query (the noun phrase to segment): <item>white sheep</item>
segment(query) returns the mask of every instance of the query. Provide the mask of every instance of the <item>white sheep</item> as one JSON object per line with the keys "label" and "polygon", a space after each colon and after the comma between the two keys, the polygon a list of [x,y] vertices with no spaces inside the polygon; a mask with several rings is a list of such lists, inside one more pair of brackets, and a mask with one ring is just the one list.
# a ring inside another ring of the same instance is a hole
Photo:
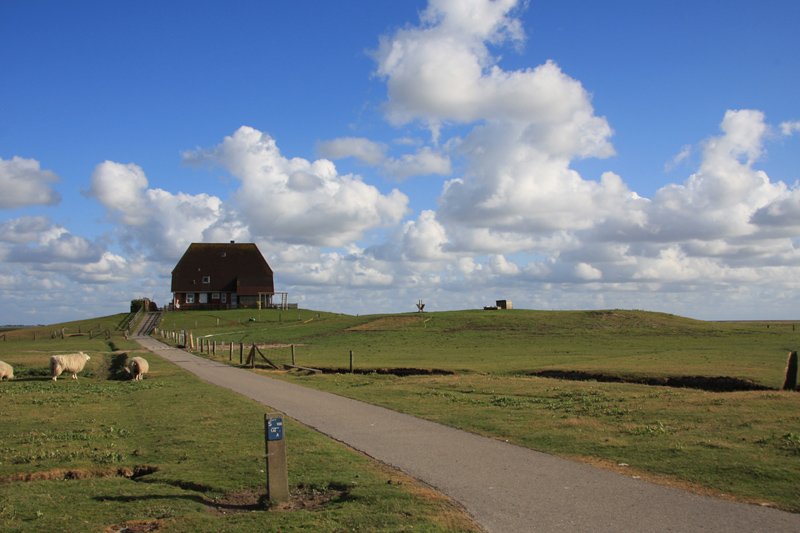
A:
{"label": "white sheep", "polygon": [[4,378],[11,380],[14,378],[13,367],[7,363],[0,361],[0,382]]}
{"label": "white sheep", "polygon": [[144,375],[149,371],[149,365],[146,359],[137,356],[127,360],[124,370],[128,373],[132,375],[132,379],[137,381],[142,380]]}
{"label": "white sheep", "polygon": [[75,354],[54,355],[50,357],[50,368],[52,380],[56,381],[58,376],[64,372],[71,373],[73,379],[77,380],[77,373],[82,371],[86,363],[91,357],[83,352],[73,353]]}

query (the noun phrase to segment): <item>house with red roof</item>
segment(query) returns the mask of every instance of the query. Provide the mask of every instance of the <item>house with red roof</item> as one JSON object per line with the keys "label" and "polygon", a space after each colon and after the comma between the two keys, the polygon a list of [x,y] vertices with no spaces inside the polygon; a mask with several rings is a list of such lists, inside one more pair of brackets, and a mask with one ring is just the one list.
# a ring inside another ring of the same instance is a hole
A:
{"label": "house with red roof", "polygon": [[[273,272],[255,243],[236,243],[232,241],[228,243],[192,243],[188,248],[172,271],[171,291],[173,296],[172,307],[177,310],[254,308],[277,307],[273,302],[275,294]],[[285,293],[277,293],[283,296],[282,304],[285,305]]]}

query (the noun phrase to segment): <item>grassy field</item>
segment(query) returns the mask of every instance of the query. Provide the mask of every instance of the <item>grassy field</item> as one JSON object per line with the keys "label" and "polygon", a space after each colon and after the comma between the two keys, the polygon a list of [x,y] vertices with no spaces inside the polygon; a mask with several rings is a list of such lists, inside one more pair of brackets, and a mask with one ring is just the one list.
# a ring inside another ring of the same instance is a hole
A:
{"label": "grassy field", "polygon": [[[307,366],[340,368],[349,366],[349,351],[353,351],[357,367],[363,369],[394,368],[433,368],[461,372],[478,372],[496,374],[519,374],[552,369],[653,376],[690,375],[727,376],[752,380],[768,387],[778,388],[782,383],[787,352],[798,348],[800,333],[791,322],[704,322],[670,315],[637,311],[470,311],[357,317],[304,311],[241,310],[212,313],[190,312],[168,314],[161,325],[165,330],[184,330],[224,343],[295,344],[298,361]],[[282,362],[289,361],[290,348],[285,346],[270,352]]]}
{"label": "grassy field", "polygon": [[[17,380],[0,383],[0,531],[34,531],[475,531],[479,530],[462,511],[440,495],[413,480],[288,419],[286,429],[291,502],[264,509],[264,461],[263,406],[200,381],[155,356],[148,356],[152,370],[141,383],[120,379],[120,365],[126,356],[138,354],[137,346],[117,333],[88,337],[87,330],[109,331],[125,317],[121,315],[67,326],[62,340],[60,327],[25,329],[0,341],[0,359],[15,365]],[[46,375],[49,354],[85,350],[92,358],[77,382],[63,378],[54,384]]]}
{"label": "grassy field", "polygon": [[[797,483],[800,472],[800,393],[780,391],[788,351],[798,349],[800,334],[793,322],[704,322],[665,314],[620,310],[576,312],[514,311],[472,311],[356,317],[307,311],[241,311],[212,313],[170,313],[162,324],[165,329],[186,330],[218,343],[217,359],[238,361],[238,343],[259,343],[264,354],[276,364],[290,364],[293,343],[297,365],[325,369],[349,369],[349,352],[353,351],[356,374],[257,371],[388,407],[517,444],[690,489],[800,512]],[[701,388],[682,388],[596,381],[605,377],[624,381],[682,379]],[[589,381],[550,379],[533,375],[541,371],[584,373],[596,379]],[[735,388],[761,387],[766,390],[714,391],[718,377],[729,377]],[[424,374],[434,368],[450,374]],[[231,358],[230,343],[236,344]]]}

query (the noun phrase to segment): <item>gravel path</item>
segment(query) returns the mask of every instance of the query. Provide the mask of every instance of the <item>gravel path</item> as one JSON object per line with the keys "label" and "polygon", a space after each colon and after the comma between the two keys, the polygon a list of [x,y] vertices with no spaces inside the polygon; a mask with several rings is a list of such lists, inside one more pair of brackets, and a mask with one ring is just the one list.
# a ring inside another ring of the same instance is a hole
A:
{"label": "gravel path", "polygon": [[[624,531],[671,532],[800,532],[800,515],[754,505],[743,504],[702,496],[636,479],[465,432],[336,395],[303,387],[195,356],[147,337],[137,339],[142,346],[211,383],[240,393],[427,483],[460,503],[490,532],[620,532]],[[288,434],[287,443],[290,454],[292,437]]]}

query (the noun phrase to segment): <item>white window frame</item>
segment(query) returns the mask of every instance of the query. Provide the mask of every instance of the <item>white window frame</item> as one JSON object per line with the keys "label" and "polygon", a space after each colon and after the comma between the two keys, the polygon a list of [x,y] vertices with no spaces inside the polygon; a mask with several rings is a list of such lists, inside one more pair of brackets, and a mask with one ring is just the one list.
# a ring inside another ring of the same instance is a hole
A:
{"label": "white window frame", "polygon": [[202,279],[202,283],[205,284],[210,284],[211,282],[211,277],[209,276],[203,276]]}
{"label": "white window frame", "polygon": [[193,304],[194,302],[194,294],[192,293],[187,293],[185,297],[185,302],[188,304]]}

